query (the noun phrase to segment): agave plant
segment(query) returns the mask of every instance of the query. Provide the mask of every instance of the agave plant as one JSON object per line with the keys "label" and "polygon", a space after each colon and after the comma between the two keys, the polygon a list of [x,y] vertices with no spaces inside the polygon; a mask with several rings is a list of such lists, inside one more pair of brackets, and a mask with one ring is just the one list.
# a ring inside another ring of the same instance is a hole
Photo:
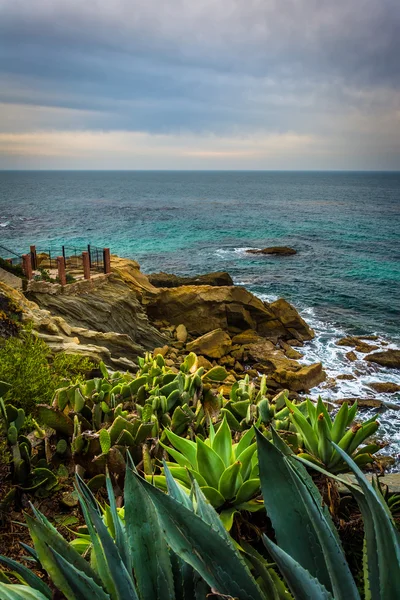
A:
{"label": "agave plant", "polygon": [[[228,529],[231,528],[234,511],[243,509],[251,511],[262,509],[262,502],[253,498],[260,492],[260,485],[256,447],[254,440],[254,429],[248,430],[241,438],[238,443],[233,443],[230,429],[225,416],[217,431],[217,433],[210,421],[210,437],[203,441],[199,436],[193,441],[176,436],[172,431],[165,430],[166,435],[172,447],[162,444],[165,449],[175,461],[166,463],[171,474],[189,493],[192,487],[192,477],[196,480],[202,492],[213,506],[221,510],[221,518]],[[147,478],[154,481],[155,485],[165,490],[168,488],[165,474]]]}
{"label": "agave plant", "polygon": [[300,411],[298,407],[286,398],[286,402],[292,422],[302,439],[302,445],[306,452],[300,452],[299,456],[319,466],[323,466],[332,473],[341,473],[349,470],[348,464],[343,458],[341,453],[333,446],[332,442],[354,459],[355,463],[359,466],[364,466],[374,460],[372,455],[382,447],[378,444],[372,443],[361,447],[365,440],[376,432],[380,423],[373,417],[361,424],[353,423],[357,413],[357,401],[349,408],[347,402],[343,403],[335,418],[332,419],[320,397],[316,405],[307,399],[307,416]]}
{"label": "agave plant", "polygon": [[[263,535],[263,541],[275,564],[273,568],[266,558],[243,542],[242,547],[234,543],[224,528],[215,510],[205,499],[195,479],[192,484],[192,495],[186,495],[165,466],[168,489],[167,495],[143,479],[128,466],[126,476],[125,503],[125,524],[118,515],[110,481],[107,482],[113,531],[107,529],[96,501],[84,483],[78,477],[77,484],[80,501],[93,547],[91,565],[58,533],[41,513],[34,509],[35,518],[26,517],[36,550],[26,547],[47,572],[54,586],[70,600],[86,600],[89,594],[99,600],[169,600],[205,598],[211,589],[218,595],[246,600],[276,600],[290,597],[288,587],[295,600],[360,600],[360,595],[348,565],[327,508],[307,471],[274,431],[274,445],[257,432],[261,482],[265,504],[273,526],[277,544]],[[364,550],[365,598],[372,600],[398,600],[400,585],[400,544],[398,534],[382,500],[354,462],[338,445],[334,447],[355,474],[358,485],[343,481],[357,499],[364,519],[365,539]],[[24,566],[8,558],[0,557],[0,562],[12,570],[21,582],[18,586],[7,582],[4,574],[0,585],[0,597],[5,600],[50,600],[53,594],[44,581]],[[276,568],[284,580],[284,584],[277,573]]]}

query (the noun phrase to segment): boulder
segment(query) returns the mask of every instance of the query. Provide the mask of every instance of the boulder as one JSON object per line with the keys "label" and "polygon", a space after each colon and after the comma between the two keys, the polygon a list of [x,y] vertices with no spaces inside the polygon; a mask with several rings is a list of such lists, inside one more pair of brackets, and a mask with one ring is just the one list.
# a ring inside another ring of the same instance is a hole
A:
{"label": "boulder", "polygon": [[283,366],[278,368],[275,373],[273,373],[272,378],[283,387],[295,391],[307,391],[323,382],[326,378],[326,374],[323,370],[321,362],[306,366],[303,366],[297,370],[293,370],[287,369]]}
{"label": "boulder", "polygon": [[[273,356],[274,350],[276,355],[276,353],[274,344],[270,341],[265,339],[259,338],[258,342],[245,345],[244,352],[244,360],[246,361],[265,363],[266,361],[270,362],[270,357]],[[282,355],[284,357],[283,352]]]}
{"label": "boulder", "polygon": [[345,354],[345,355],[348,360],[352,362],[355,362],[357,360],[357,356],[354,351],[350,351]]}
{"label": "boulder", "polygon": [[283,246],[277,246],[273,247],[269,247],[261,249],[250,249],[245,252],[252,254],[271,255],[277,255],[284,256],[293,255],[298,252],[294,249],[289,247]]}
{"label": "boulder", "polygon": [[176,337],[179,342],[183,342],[184,343],[187,341],[188,333],[186,328],[184,324],[179,324],[176,328]]}
{"label": "boulder", "polygon": [[194,340],[186,345],[186,349],[188,352],[192,352],[203,355],[209,358],[213,358],[218,359],[227,354],[232,344],[231,338],[226,332],[221,329],[216,329]]}
{"label": "boulder", "polygon": [[198,336],[215,329],[222,329],[234,335],[251,330],[255,331],[260,336],[271,340],[299,338],[303,340],[310,340],[314,335],[312,330],[300,316],[294,307],[282,299],[270,304],[262,301],[244,288],[239,286],[182,286],[174,288],[162,288],[157,295],[149,294],[143,296],[143,303],[147,309],[147,314],[152,321],[165,320],[176,325],[183,323],[191,335]]}
{"label": "boulder", "polygon": [[147,276],[150,283],[157,288],[171,288],[186,285],[200,285],[223,286],[230,286],[234,285],[231,276],[226,272],[214,272],[192,277],[187,277],[161,272],[159,273],[152,273]]}
{"label": "boulder", "polygon": [[268,305],[272,311],[287,330],[296,340],[300,335],[300,341],[303,341],[313,339],[315,335],[314,332],[291,304],[282,298]]}
{"label": "boulder", "polygon": [[400,369],[400,349],[390,349],[378,352],[366,356],[363,360],[377,364],[384,367]]}
{"label": "boulder", "polygon": [[232,343],[242,345],[256,343],[260,340],[260,336],[259,335],[256,331],[252,329],[249,329],[245,331],[235,335],[232,339]]}
{"label": "boulder", "polygon": [[374,390],[379,393],[386,393],[390,394],[395,393],[400,391],[400,385],[390,382],[372,382],[367,385]]}
{"label": "boulder", "polygon": [[372,352],[380,347],[377,345],[369,344],[365,341],[365,338],[356,337],[352,336],[348,336],[343,338],[342,338],[336,342],[336,345],[341,346],[347,346],[354,347],[356,352],[365,353]]}

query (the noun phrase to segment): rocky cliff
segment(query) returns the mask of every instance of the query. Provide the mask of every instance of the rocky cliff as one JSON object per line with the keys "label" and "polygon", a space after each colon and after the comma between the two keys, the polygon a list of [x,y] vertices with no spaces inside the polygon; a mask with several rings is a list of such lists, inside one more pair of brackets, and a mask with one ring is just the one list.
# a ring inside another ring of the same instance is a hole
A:
{"label": "rocky cliff", "polygon": [[112,274],[63,288],[59,285],[33,281],[25,295],[0,283],[0,295],[8,295],[21,309],[24,321],[31,320],[38,335],[45,340],[53,351],[77,352],[119,367],[134,369],[136,357],[148,350],[161,352],[172,362],[188,351],[194,351],[208,364],[224,364],[230,371],[231,382],[246,370],[252,375],[262,372],[267,374],[269,386],[273,389],[287,388],[295,392],[307,390],[323,381],[325,375],[321,364],[305,365],[298,362],[301,355],[293,346],[300,346],[315,335],[291,304],[282,299],[272,303],[263,302],[243,287],[231,285],[218,285],[217,282],[230,283],[229,274],[217,273],[218,277],[202,276],[187,284],[184,280],[163,274],[162,280],[168,281],[168,287],[157,287],[143,274],[135,261],[112,257]]}

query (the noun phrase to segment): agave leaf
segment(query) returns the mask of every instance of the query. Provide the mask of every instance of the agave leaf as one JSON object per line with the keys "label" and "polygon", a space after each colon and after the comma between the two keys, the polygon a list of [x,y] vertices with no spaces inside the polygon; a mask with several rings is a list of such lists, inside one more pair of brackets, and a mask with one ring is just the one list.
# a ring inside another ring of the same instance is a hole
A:
{"label": "agave leaf", "polygon": [[395,599],[399,597],[400,583],[400,548],[399,535],[387,513],[382,502],[372,486],[352,459],[341,449],[335,445],[337,451],[353,472],[364,494],[356,493],[356,498],[362,512],[364,523],[369,577],[368,578],[371,589],[372,598],[384,600]]}
{"label": "agave leaf", "polygon": [[218,488],[220,493],[224,498],[228,500],[234,497],[237,492],[238,488],[242,485],[243,481],[240,475],[241,463],[238,461],[229,466],[222,474],[220,478]]}
{"label": "agave leaf", "polygon": [[71,596],[71,600],[75,600],[77,598],[84,598],[91,597],[96,599],[94,600],[110,600],[110,595],[105,592],[102,587],[96,584],[94,580],[90,578],[84,573],[68,563],[61,555],[54,550],[50,549],[55,562],[63,573],[74,595]]}
{"label": "agave leaf", "polygon": [[209,502],[213,507],[218,508],[224,504],[225,503],[225,499],[218,490],[210,486],[202,486],[201,489],[202,492]]}
{"label": "agave leaf", "polygon": [[241,468],[240,472],[242,477],[244,481],[249,477],[251,470],[252,464],[252,460],[257,450],[257,445],[255,441],[254,443],[247,447],[241,454],[237,456],[237,461],[241,462]]}
{"label": "agave leaf", "polygon": [[227,468],[231,463],[233,458],[232,439],[231,435],[231,431],[227,422],[226,417],[224,417],[222,422],[213,440],[212,444],[212,448],[219,456]]}
{"label": "agave leaf", "polygon": [[260,489],[260,478],[254,479],[249,479],[243,483],[239,489],[234,502],[236,505],[241,504],[250,500]]}
{"label": "agave leaf", "polygon": [[[131,574],[127,570],[123,561],[120,553],[101,516],[98,511],[98,505],[94,506],[94,497],[79,477],[77,477],[77,485],[79,489],[79,498],[89,532],[91,536],[96,558],[104,556],[106,564],[101,566],[101,572],[103,581],[107,590],[113,599],[118,600],[124,600],[127,595],[134,600],[138,600],[137,594]],[[96,551],[96,545],[100,545],[104,555]]]}
{"label": "agave leaf", "polygon": [[223,382],[228,376],[229,374],[224,367],[220,366],[216,366],[211,369],[205,373],[202,377],[202,379],[209,379],[213,381],[219,382]]}
{"label": "agave leaf", "polygon": [[[106,478],[106,484],[110,506],[110,510],[115,536],[115,542],[117,546],[128,573],[132,571],[132,563],[131,556],[128,550],[128,546],[126,532],[122,525],[122,523],[117,511],[114,492],[109,474],[107,469]],[[87,488],[88,493],[91,493],[89,488]]]}
{"label": "agave leaf", "polygon": [[315,578],[288,554],[276,545],[263,534],[263,540],[266,547],[278,566],[296,600],[335,600],[330,592]]}
{"label": "agave leaf", "polygon": [[[221,594],[225,594],[240,598],[240,600],[264,600],[260,589],[240,556],[220,534],[216,532],[211,535],[210,525],[180,503],[149,484],[137,475],[135,475],[150,496],[155,506],[169,545],[178,555],[183,557],[192,567],[198,571],[210,587],[214,588]],[[224,560],[220,562],[223,555]]]}
{"label": "agave leaf", "polygon": [[325,421],[329,429],[331,430],[333,426],[332,421],[325,404],[322,400],[320,396],[319,395],[317,402],[316,410],[317,414],[317,415],[322,413],[324,416]]}
{"label": "agave leaf", "polygon": [[1,600],[46,600],[47,596],[45,596],[37,590],[28,587],[28,586],[16,584],[5,584],[0,582],[0,594]]}
{"label": "agave leaf", "polygon": [[38,577],[34,572],[23,565],[7,557],[0,555],[0,563],[19,574],[23,579],[30,587],[35,589],[40,592],[46,597],[50,599],[52,598],[52,593],[50,589],[41,578]]}
{"label": "agave leaf", "polygon": [[[207,483],[216,489],[218,489],[219,480],[225,469],[224,463],[220,456],[211,448],[199,438],[197,438],[197,453],[196,457],[197,463],[197,471],[203,476]],[[218,432],[215,437],[216,440]]]}
{"label": "agave leaf", "polygon": [[219,516],[222,523],[225,529],[229,532],[232,527],[234,519],[235,514],[239,511],[234,507],[235,508],[231,508],[224,510],[222,510]]}
{"label": "agave leaf", "polygon": [[193,484],[192,491],[196,501],[196,513],[225,539],[232,546],[232,540],[224,527],[218,514],[214,508],[207,501],[202,491],[197,482],[193,480]]}
{"label": "agave leaf", "polygon": [[246,431],[241,437],[240,441],[239,442],[234,448],[234,452],[236,459],[250,446],[254,438],[255,434],[254,430],[252,427]]}
{"label": "agave leaf", "polygon": [[165,433],[171,444],[188,460],[190,464],[193,468],[197,468],[197,463],[196,459],[197,449],[196,443],[181,437],[175,434],[166,428]]}
{"label": "agave leaf", "polygon": [[344,402],[338,412],[334,420],[331,431],[331,437],[333,442],[338,443],[344,434],[347,426],[348,420],[348,403]]}
{"label": "agave leaf", "polygon": [[[321,506],[322,500],[317,490],[310,494],[310,481],[304,482],[300,469],[296,469],[292,464],[293,458],[285,455],[256,430],[257,436],[261,486],[267,511],[273,525],[279,546],[312,575],[318,579],[328,590],[333,592],[336,600],[359,600],[359,595],[342,549],[337,537],[333,531],[331,522],[327,519]],[[284,507],[281,498],[285,498]]]}
{"label": "agave leaf", "polygon": [[221,408],[221,415],[227,418],[228,423],[231,429],[235,431],[240,431],[243,429],[242,428],[239,422],[236,418],[231,411],[225,408]]}
{"label": "agave leaf", "polygon": [[141,600],[174,600],[174,588],[172,572],[168,549],[154,506],[147,494],[145,489],[136,478],[132,469],[133,464],[130,460],[126,470],[124,497],[125,501],[125,519],[128,542]]}
{"label": "agave leaf", "polygon": [[183,505],[190,510],[193,509],[191,500],[188,494],[184,492],[180,486],[176,482],[171,473],[166,461],[163,461],[164,470],[167,486],[168,494]]}
{"label": "agave leaf", "polygon": [[175,459],[177,464],[182,467],[191,468],[195,468],[196,464],[192,465],[192,464],[182,453],[177,450],[166,445],[163,442],[159,441],[160,445]]}
{"label": "agave leaf", "polygon": [[53,527],[49,528],[44,522],[34,519],[28,515],[25,516],[31,536],[40,561],[45,570],[47,571],[56,587],[61,591],[69,598],[74,597],[71,589],[64,575],[54,560],[50,550],[55,550],[60,554],[62,554],[69,563],[100,584],[100,580],[87,561],[75,550],[70,545]]}

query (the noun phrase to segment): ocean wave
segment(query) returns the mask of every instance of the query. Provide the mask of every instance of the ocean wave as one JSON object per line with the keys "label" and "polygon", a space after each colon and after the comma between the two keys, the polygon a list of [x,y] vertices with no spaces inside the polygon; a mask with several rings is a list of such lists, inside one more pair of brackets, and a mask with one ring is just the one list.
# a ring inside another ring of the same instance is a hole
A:
{"label": "ocean wave", "polygon": [[4,227],[3,228],[7,227],[10,223],[10,221],[6,221],[4,222],[0,222],[0,227]]}

